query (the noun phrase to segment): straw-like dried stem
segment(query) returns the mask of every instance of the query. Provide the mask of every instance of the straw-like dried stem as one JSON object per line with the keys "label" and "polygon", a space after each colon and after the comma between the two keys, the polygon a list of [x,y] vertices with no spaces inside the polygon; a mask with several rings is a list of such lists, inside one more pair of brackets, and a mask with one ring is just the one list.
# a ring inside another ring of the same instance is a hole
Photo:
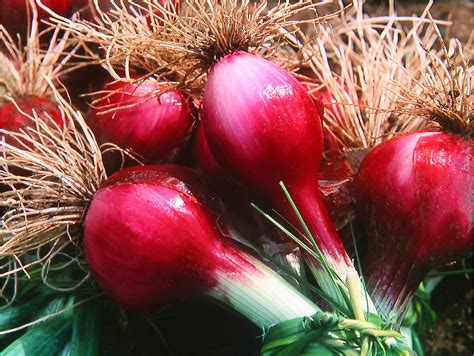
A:
{"label": "straw-like dried stem", "polygon": [[[62,31],[58,28],[51,28],[40,33],[38,27],[38,19],[36,6],[30,6],[32,14],[32,21],[29,28],[29,32],[24,46],[10,35],[0,23],[0,48],[4,49],[0,53],[0,95],[7,95],[16,99],[28,96],[33,96],[54,98],[54,94],[47,80],[57,83],[58,77],[73,69],[65,67],[77,50],[78,46],[69,47],[70,43],[70,32]],[[42,50],[41,41],[42,36],[48,36],[49,47]]]}
{"label": "straw-like dried stem", "polygon": [[47,250],[39,260],[48,255],[68,241],[77,245],[80,236],[79,229],[88,203],[102,181],[106,180],[106,175],[99,146],[80,113],[75,111],[56,92],[56,99],[62,112],[65,125],[61,128],[45,113],[35,113],[31,116],[21,112],[32,121],[31,128],[26,128],[18,132],[0,131],[0,208],[4,208],[0,229],[0,258],[10,258],[17,261],[18,269],[22,269],[22,254],[42,247]]}
{"label": "straw-like dried stem", "polygon": [[352,7],[343,12],[343,16],[332,21],[327,26],[323,25],[315,38],[300,34],[303,40],[293,39],[301,44],[303,54],[311,71],[312,80],[306,82],[316,97],[321,90],[327,93],[326,99],[331,98],[330,110],[326,110],[324,124],[346,151],[361,149],[369,149],[397,134],[423,128],[427,122],[411,111],[397,111],[398,87],[402,86],[413,89],[412,94],[418,97],[420,89],[414,89],[414,83],[429,70],[432,60],[426,49],[430,50],[433,56],[438,56],[440,51],[435,49],[437,34],[435,24],[448,25],[445,21],[433,21],[428,17],[429,5],[420,17],[398,17],[392,5],[388,16],[370,17],[364,12],[363,1],[355,0]]}
{"label": "straw-like dried stem", "polygon": [[[186,90],[200,94],[204,86],[207,69],[224,54],[239,50],[245,50],[278,60],[293,65],[287,56],[278,55],[285,37],[279,32],[284,28],[291,28],[295,25],[319,23],[336,15],[317,17],[316,9],[328,1],[314,3],[310,0],[301,0],[294,3],[282,2],[273,7],[269,7],[266,0],[255,3],[245,0],[189,0],[183,5],[183,9],[178,17],[175,8],[168,5],[162,5],[159,0],[147,0],[140,4],[131,2],[114,4],[113,9],[104,14],[97,6],[98,22],[94,23],[76,17],[72,20],[57,17],[54,21],[70,31],[82,42],[99,46],[103,53],[91,58],[104,64],[115,79],[126,78],[130,80],[130,72],[144,72],[171,83]],[[304,12],[309,16],[303,17]]]}

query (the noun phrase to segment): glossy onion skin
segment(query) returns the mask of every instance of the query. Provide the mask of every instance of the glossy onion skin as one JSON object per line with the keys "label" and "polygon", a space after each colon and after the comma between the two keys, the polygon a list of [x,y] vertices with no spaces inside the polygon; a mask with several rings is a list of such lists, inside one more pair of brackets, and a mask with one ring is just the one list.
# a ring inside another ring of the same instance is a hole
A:
{"label": "glossy onion skin", "polygon": [[198,176],[192,171],[183,167],[165,166],[145,166],[126,169],[115,174],[95,194],[86,216],[84,226],[84,239],[86,255],[92,272],[108,295],[121,306],[128,309],[145,310],[157,308],[168,302],[189,298],[206,292],[215,286],[217,273],[232,273],[242,268],[248,270],[253,267],[243,259],[235,248],[222,240],[216,221],[218,217],[210,212],[199,197],[207,194],[200,185]]}
{"label": "glossy onion skin", "polygon": [[[151,95],[150,93],[159,89],[159,84],[153,80],[148,80],[140,84],[131,84],[120,82],[106,84],[106,90],[111,92],[118,91],[105,99],[100,106],[92,111],[89,119],[91,126],[99,141],[103,143],[109,142],[115,144],[124,149],[130,149],[144,158],[146,162],[156,162],[173,159],[180,147],[189,135],[194,123],[194,118],[183,93],[176,91],[164,93],[157,97]],[[100,112],[115,108],[115,110],[101,114]],[[134,105],[129,108],[120,108],[129,105]]]}
{"label": "glossy onion skin", "polygon": [[[205,90],[203,106],[203,120],[209,144],[219,160],[224,161],[253,185],[273,194],[280,180],[291,181],[298,180],[303,176],[316,176],[316,168],[320,163],[322,151],[322,132],[321,123],[312,100],[298,81],[283,69],[268,61],[244,52],[237,52],[224,57],[212,67]],[[250,135],[247,130],[253,130]]]}
{"label": "glossy onion skin", "polygon": [[203,120],[208,143],[218,162],[257,192],[272,201],[273,205],[296,224],[300,226],[295,214],[286,200],[279,184],[280,180],[284,182],[324,253],[338,260],[344,259],[346,264],[350,264],[344,249],[321,199],[317,183],[317,171],[322,157],[322,129],[321,122],[322,104],[316,100],[317,107],[300,82],[283,69],[268,61],[245,52],[235,52],[224,57],[214,64],[210,71],[204,94],[203,107]]}
{"label": "glossy onion skin", "polygon": [[368,286],[374,297],[376,303],[387,313],[392,310],[401,313],[421,281],[430,270],[472,253],[473,235],[473,210],[472,193],[474,189],[474,147],[473,140],[462,136],[434,131],[407,133],[377,146],[364,159],[355,180],[355,191],[358,209],[368,231],[369,247],[366,271],[368,278]]}
{"label": "glossy onion skin", "polygon": [[194,142],[193,153],[196,167],[200,172],[214,180],[224,181],[228,178],[227,175],[228,174],[217,161],[214,156],[214,155],[209,147],[205,133],[204,126],[202,122],[200,122],[196,130],[196,134]]}
{"label": "glossy onion skin", "polygon": [[258,244],[265,243],[272,244],[284,242],[288,245],[286,239],[282,239],[271,225],[267,223],[263,217],[251,206],[252,200],[248,189],[234,179],[234,177],[218,163],[208,145],[202,121],[198,126],[194,144],[194,158],[196,169],[211,181],[213,188],[218,194],[223,203],[225,211],[225,215],[231,217],[227,223],[238,231],[243,236],[248,240]]}

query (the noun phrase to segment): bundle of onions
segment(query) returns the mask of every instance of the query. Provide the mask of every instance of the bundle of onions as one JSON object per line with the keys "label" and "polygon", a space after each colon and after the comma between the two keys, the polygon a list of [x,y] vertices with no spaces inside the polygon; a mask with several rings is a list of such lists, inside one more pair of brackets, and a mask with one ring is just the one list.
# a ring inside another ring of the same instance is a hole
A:
{"label": "bundle of onions", "polygon": [[[40,116],[28,117],[36,123],[35,128],[18,133],[0,130],[2,137],[32,142],[33,149],[19,148],[1,140],[0,180],[11,183],[14,190],[0,193],[0,206],[8,203],[9,209],[2,217],[0,255],[16,262],[22,262],[22,266],[8,272],[12,275],[31,266],[25,253],[36,248],[41,261],[48,263],[49,257],[71,244],[79,248],[83,243],[91,271],[108,296],[124,308],[144,311],[157,308],[174,301],[205,296],[221,302],[239,312],[257,325],[266,329],[276,324],[280,325],[267,341],[266,350],[305,348],[351,353],[370,348],[370,343],[363,341],[370,335],[385,343],[390,350],[406,349],[398,332],[381,329],[380,324],[364,321],[362,303],[355,305],[357,320],[337,314],[326,314],[292,287],[275,272],[246,252],[232,240],[225,237],[226,227],[222,222],[216,199],[207,189],[205,181],[192,169],[172,165],[131,167],[107,178],[98,145],[80,113],[62,101],[61,108],[67,121],[64,129],[52,127]],[[351,275],[351,293],[355,300],[360,298],[357,276]],[[29,169],[30,177],[15,174],[13,168]],[[324,327],[325,332],[313,340],[317,325]]]}
{"label": "bundle of onions", "polygon": [[[321,199],[317,182],[317,171],[322,155],[321,103],[311,97],[299,81],[283,68],[268,60],[280,45],[275,34],[286,32],[282,28],[296,24],[288,18],[304,10],[313,10],[318,6],[306,0],[295,4],[283,3],[266,13],[264,1],[253,8],[247,2],[227,1],[217,4],[204,0],[191,2],[179,19],[163,8],[163,16],[150,12],[158,21],[145,22],[133,16],[134,6],[112,10],[110,15],[101,14],[102,23],[94,24],[57,17],[56,21],[83,40],[105,49],[96,57],[104,62],[114,78],[133,82],[133,72],[148,71],[147,77],[168,80],[168,90],[185,87],[188,93],[202,97],[204,132],[211,152],[218,164],[271,202],[296,229],[303,230],[301,247],[308,252],[308,261],[323,290],[348,318],[356,318],[360,326],[372,330],[375,326],[366,320],[358,276],[337,234]],[[36,175],[23,186],[3,196],[14,206],[7,214],[2,235],[8,243],[4,250],[12,256],[25,249],[50,244],[68,235],[76,243],[83,222],[86,248],[92,271],[108,294],[125,307],[140,309],[154,308],[181,297],[183,292],[191,296],[205,294],[230,304],[260,325],[265,326],[288,318],[315,312],[315,307],[272,272],[222,237],[214,215],[194,184],[196,180],[188,171],[172,167],[160,168],[147,166],[121,172],[107,180],[95,140],[77,113],[68,112],[80,124],[64,138],[56,136],[36,144],[47,145],[41,152],[48,152],[50,141],[58,147],[54,155],[33,160],[22,150],[6,143],[7,158],[0,161],[3,165],[28,167]],[[375,341],[355,332],[356,344],[375,345]],[[340,327],[338,318],[325,320],[330,331]],[[254,281],[255,277],[271,292],[254,290]],[[21,179],[8,171],[1,171],[8,181],[17,182]],[[124,281],[133,284],[139,293],[133,294],[124,287]],[[23,215],[28,208],[28,222],[37,221],[33,233]],[[279,187],[280,180],[284,182],[290,193],[286,195]],[[245,289],[235,277],[247,281],[252,288]],[[287,306],[280,296],[286,296],[293,306]],[[185,243],[180,245],[177,237],[181,231]],[[163,275],[160,271],[177,272],[175,276]],[[138,257],[136,261],[128,256],[132,250]],[[243,268],[251,265],[252,277]],[[107,229],[103,224],[105,220],[113,221]],[[74,165],[73,176],[66,171]],[[157,250],[167,251],[157,258]],[[274,311],[267,305],[278,303]],[[301,214],[288,201],[290,197]],[[117,243],[120,234],[124,247]],[[374,310],[368,299],[367,309]],[[207,256],[204,264],[198,257]],[[45,189],[53,195],[44,196]],[[138,223],[151,220],[149,225]],[[120,19],[120,26],[113,22]],[[161,87],[154,94],[161,94]]]}
{"label": "bundle of onions", "polygon": [[[169,91],[158,95],[154,94],[160,91],[160,86],[167,85],[150,78],[137,83],[113,82],[106,85],[101,97],[97,100],[98,106],[93,108],[89,117],[89,122],[100,143],[112,143],[124,149],[128,149],[142,157],[147,162],[169,161],[174,159],[189,136],[194,124],[194,118],[183,92],[179,91]],[[131,80],[138,80],[141,76],[133,75]]]}
{"label": "bundle of onions", "polygon": [[[61,126],[63,122],[61,113],[56,102],[53,87],[62,73],[67,70],[63,67],[74,54],[78,47],[68,48],[69,32],[62,32],[58,29],[53,30],[39,34],[36,8],[32,8],[33,17],[29,33],[26,40],[25,48],[19,48],[13,36],[0,24],[0,47],[5,48],[0,54],[0,128],[15,131],[34,123],[20,112],[30,115],[34,113],[46,112],[52,121]],[[41,49],[41,37],[49,34],[51,31],[49,47],[45,50]]]}
{"label": "bundle of onions", "polygon": [[472,193],[474,189],[472,170],[474,163],[474,127],[472,119],[472,81],[473,68],[465,60],[460,43],[453,39],[450,50],[446,50],[444,61],[430,53],[433,67],[416,83],[425,92],[417,95],[411,87],[400,86],[401,99],[397,102],[399,112],[423,118],[438,124],[437,129],[409,133],[395,137],[379,145],[367,154],[355,179],[357,205],[368,232],[370,259],[367,263],[368,287],[380,311],[386,316],[391,315],[397,322],[401,318],[412,295],[428,272],[447,263],[471,254],[474,240]]}
{"label": "bundle of onions", "polygon": [[[0,175],[2,181],[21,183],[12,191],[1,193],[1,204],[8,201],[9,210],[3,217],[1,255],[21,259],[23,253],[39,246],[55,246],[72,241],[77,244],[83,234],[86,256],[93,274],[108,295],[124,308],[143,310],[159,308],[166,303],[199,296],[209,296],[230,306],[263,328],[285,320],[314,314],[319,308],[295,290],[275,272],[244,251],[232,241],[224,237],[225,226],[218,225],[219,213],[213,210],[214,200],[200,176],[190,169],[176,166],[152,166],[134,167],[120,172],[107,179],[98,146],[92,134],[79,113],[74,111],[64,103],[61,107],[69,121],[64,130],[50,127],[41,117],[35,117],[36,129],[19,133],[1,130],[2,136],[30,141],[35,148],[33,152],[3,142]],[[28,169],[32,175],[27,179],[14,173],[12,167]],[[32,135],[40,136],[41,140],[35,141]]]}
{"label": "bundle of onions", "polygon": [[[424,117],[434,115],[428,114],[420,115],[412,99],[401,104],[398,94],[401,86],[413,98],[425,97],[427,87],[434,94],[451,82],[449,73],[436,64],[444,53],[436,45],[438,35],[436,25],[449,26],[447,22],[426,18],[430,4],[420,18],[397,17],[392,11],[387,18],[370,17],[364,13],[362,2],[355,2],[355,6],[347,11],[340,22],[336,18],[330,27],[322,26],[321,35],[311,43],[306,43],[303,54],[310,60],[310,69],[315,80],[304,82],[308,86],[313,86],[311,94],[317,96],[322,87],[338,105],[338,110],[325,110],[324,123],[341,145],[342,153],[353,168],[356,178],[351,173],[346,177],[346,185],[352,193],[357,187],[357,210],[370,237],[368,242],[360,220],[356,220],[357,238],[359,245],[369,246],[366,252],[368,286],[374,301],[380,312],[387,318],[392,310],[395,321],[399,321],[414,291],[428,271],[444,261],[431,249],[418,250],[419,243],[411,236],[424,229],[424,222],[412,223],[421,218],[418,206],[422,199],[431,199],[430,205],[435,203],[437,193],[432,190],[433,197],[416,198],[412,195],[418,185],[412,178],[402,183],[402,174],[414,174],[415,161],[423,158],[411,154],[416,142],[428,133],[408,134],[397,139],[399,134],[427,128],[428,122]],[[434,85],[438,80],[430,79],[430,85],[421,84],[417,81],[433,71],[441,76],[447,83]],[[379,152],[378,144],[384,153],[370,153],[369,163],[364,163],[364,170],[357,175],[362,158],[375,146],[374,152]],[[439,106],[452,108],[452,104],[441,104],[452,95],[438,95]],[[470,245],[467,236],[461,233],[459,247]],[[452,168],[440,165],[437,169],[448,177]],[[445,249],[446,260],[455,259],[456,253]],[[430,240],[443,231],[438,225],[436,234],[432,230]],[[470,145],[462,144],[466,160]],[[373,23],[383,24],[383,31],[374,29]],[[354,179],[366,181],[354,187]],[[414,256],[419,254],[419,261],[413,263]],[[373,200],[376,195],[380,198],[376,204]],[[458,178],[468,183],[465,176]],[[463,110],[467,110],[468,105],[463,104]],[[383,144],[393,140],[393,144]],[[396,151],[398,159],[393,158]],[[407,155],[402,158],[402,151]]]}
{"label": "bundle of onions", "polygon": [[[337,234],[320,196],[317,181],[317,171],[322,153],[321,108],[316,105],[301,84],[289,72],[262,57],[282,58],[273,54],[281,48],[275,36],[284,28],[300,23],[321,21],[317,17],[307,20],[287,20],[292,16],[305,11],[313,11],[321,4],[314,4],[310,1],[301,1],[293,5],[282,3],[266,15],[266,1],[251,7],[250,3],[231,0],[217,4],[201,1],[190,2],[178,18],[162,7],[163,15],[158,17],[164,26],[153,24],[147,27],[132,18],[128,8],[114,14],[128,25],[119,27],[105,22],[98,27],[83,21],[76,22],[57,17],[56,21],[86,42],[97,44],[105,50],[109,70],[117,75],[115,68],[123,68],[126,78],[137,67],[165,79],[170,71],[179,79],[178,83],[197,96],[203,96],[203,120],[207,141],[219,164],[273,204],[293,225],[300,227],[301,223],[279,185],[281,180],[285,183],[315,242],[308,235],[304,241],[305,249],[315,249],[316,244],[327,259],[338,280],[345,281],[347,272],[354,268]],[[307,259],[322,285],[333,298],[345,305],[346,301],[327,279],[321,264],[311,257]],[[150,1],[153,6],[160,7],[158,1]]]}

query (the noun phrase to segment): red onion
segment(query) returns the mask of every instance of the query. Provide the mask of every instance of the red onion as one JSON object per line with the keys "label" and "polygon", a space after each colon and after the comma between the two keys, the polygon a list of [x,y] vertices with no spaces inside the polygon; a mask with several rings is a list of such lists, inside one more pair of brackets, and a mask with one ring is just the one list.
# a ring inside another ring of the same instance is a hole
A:
{"label": "red onion", "polygon": [[237,175],[254,189],[264,194],[285,215],[298,226],[300,226],[293,211],[279,186],[280,181],[284,182],[320,248],[335,270],[344,278],[348,267],[352,265],[336,232],[328,214],[322,202],[317,183],[317,172],[322,154],[321,108],[317,108],[303,86],[285,70],[266,60],[245,52],[239,51],[227,55],[217,61],[211,68],[205,90],[203,105],[203,119],[209,144],[219,162]]}
{"label": "red onion", "polygon": [[[28,0],[0,0],[0,23],[9,31],[13,33],[15,32],[26,33],[29,24],[28,17]],[[42,4],[43,4],[54,12],[61,16],[67,16],[72,6],[72,0],[42,0]],[[36,6],[38,13],[38,20],[45,20],[50,18],[49,14],[38,6]],[[32,15],[30,10],[30,12],[30,18]]]}
{"label": "red onion", "polygon": [[200,172],[214,180],[223,181],[228,180],[228,172],[218,163],[209,147],[205,133],[204,127],[202,121],[198,126],[196,130],[196,134],[194,144],[194,159],[196,167]]}
{"label": "red onion", "polygon": [[[353,201],[351,193],[352,178],[354,173],[346,157],[341,143],[328,127],[333,126],[327,122],[339,122],[344,120],[344,113],[332,92],[326,88],[332,84],[328,83],[325,87],[320,88],[325,80],[321,72],[313,72],[313,70],[308,68],[302,68],[299,73],[304,77],[300,80],[315,101],[317,106],[320,101],[324,106],[324,110],[320,113],[327,125],[323,125],[323,155],[319,169],[318,176],[319,184],[322,197],[337,230],[341,230],[351,220],[354,215]],[[343,89],[350,97],[350,92],[348,87],[344,86]],[[346,247],[348,247],[343,235],[341,237]],[[342,86],[341,80],[337,80],[337,85]]]}
{"label": "red onion", "polygon": [[[124,149],[129,149],[139,154],[148,162],[155,162],[163,160],[172,160],[177,154],[181,146],[187,140],[194,123],[194,118],[183,93],[179,91],[166,92],[157,97],[152,93],[160,90],[160,84],[153,79],[149,79],[139,84],[131,84],[120,82],[116,82],[106,85],[106,90],[113,93],[103,97],[100,107],[93,110],[90,117],[91,126],[99,141],[113,143]],[[136,75],[133,79],[139,79]]]}
{"label": "red onion", "polygon": [[217,222],[220,216],[208,208],[212,201],[201,180],[191,169],[175,166],[145,166],[128,168],[113,175],[94,195],[84,222],[84,236],[86,255],[92,272],[108,295],[123,307],[133,309],[146,310],[160,307],[169,302],[207,295],[235,308],[257,324],[265,327],[286,319],[314,313],[317,309],[311,302],[294,290],[274,272],[257,260],[241,250],[231,241],[223,237],[222,228]]}
{"label": "red onion", "polygon": [[284,234],[267,221],[251,206],[252,198],[248,189],[237,181],[218,163],[208,145],[203,124],[201,122],[197,129],[194,145],[194,152],[196,168],[213,182],[213,188],[219,195],[224,204],[226,212],[226,216],[230,216],[228,225],[235,229],[231,233],[244,236],[246,240],[258,246],[275,259],[279,259],[280,263],[294,270],[298,273],[301,273],[301,266],[288,263],[300,259],[299,253],[295,244],[287,241]]}
{"label": "red onion", "polygon": [[[32,96],[28,96],[21,99],[17,99],[16,103],[19,109],[27,115],[32,115],[33,111],[39,114],[46,113],[57,124],[62,128],[63,122],[62,115],[58,108],[58,106],[49,99]],[[19,111],[13,102],[9,102],[0,107],[0,129],[4,129],[9,131],[18,132],[20,129],[33,126],[34,122]]]}
{"label": "red onion", "polygon": [[355,190],[358,208],[368,231],[368,253],[370,259],[366,268],[368,288],[381,312],[387,316],[393,312],[397,318],[401,317],[410,298],[424,277],[432,269],[472,253],[474,212],[472,198],[474,187],[473,171],[474,163],[474,144],[472,139],[459,135],[433,131],[425,131],[401,135],[376,146],[364,159],[355,180]]}
{"label": "red onion", "polygon": [[[9,102],[0,107],[0,129],[17,133],[21,130],[27,130],[28,128],[35,129],[35,121],[26,115],[33,115],[34,112],[43,118],[49,117],[62,129],[64,124],[63,117],[56,104],[48,99],[30,96],[20,99],[16,100],[16,106],[13,102]],[[30,142],[22,139],[19,141],[8,136],[4,137],[2,134],[0,141],[3,139],[8,143],[20,149],[25,145],[30,148],[34,145]],[[11,166],[10,170],[16,174],[22,176],[28,176],[31,172],[25,169]],[[11,189],[3,184],[0,184],[0,192]],[[23,112],[21,113],[18,108]]]}
{"label": "red onion", "polygon": [[[250,193],[247,188],[234,179],[234,177],[218,163],[208,145],[203,124],[201,121],[196,131],[194,146],[194,158],[195,166],[199,172],[203,174],[207,179],[213,183],[213,190],[217,193],[224,204],[227,216],[231,216],[230,223],[238,231],[245,236],[246,239],[253,241],[259,241],[261,230],[257,227],[256,220],[257,212],[251,206],[251,200]],[[258,216],[259,222],[261,226],[261,216]]]}

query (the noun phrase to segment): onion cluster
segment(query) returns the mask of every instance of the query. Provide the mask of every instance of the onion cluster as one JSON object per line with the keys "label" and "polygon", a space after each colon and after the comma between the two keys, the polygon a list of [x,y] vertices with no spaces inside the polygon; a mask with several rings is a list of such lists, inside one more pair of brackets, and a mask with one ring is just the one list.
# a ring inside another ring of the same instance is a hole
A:
{"label": "onion cluster", "polygon": [[[366,354],[375,342],[370,337],[380,337],[388,347],[398,342],[398,332],[382,328],[399,323],[414,293],[429,271],[471,254],[473,241],[474,145],[471,132],[440,128],[398,135],[372,148],[358,165],[349,165],[343,145],[323,125],[324,112],[338,117],[338,125],[350,125],[329,89],[313,92],[284,67],[264,57],[280,46],[269,34],[298,11],[287,4],[261,18],[262,9],[257,6],[254,20],[245,6],[232,8],[234,19],[213,9],[192,21],[192,11],[207,11],[204,5],[194,2],[147,0],[139,4],[95,4],[97,13],[88,20],[66,18],[72,4],[67,1],[46,1],[37,9],[33,3],[30,9],[41,19],[50,16],[83,45],[91,38],[93,45],[82,52],[74,45],[49,63],[51,77],[44,75],[51,88],[57,83],[61,66],[69,60],[68,50],[104,66],[113,77],[95,95],[84,121],[82,114],[67,105],[57,89],[39,90],[40,75],[30,83],[37,91],[16,93],[13,87],[24,88],[25,77],[15,87],[8,82],[13,75],[0,77],[0,118],[1,148],[6,152],[0,167],[0,177],[9,183],[0,190],[1,199],[19,202],[6,213],[0,236],[6,240],[23,233],[28,241],[52,236],[50,241],[33,247],[40,249],[74,234],[84,250],[90,272],[108,297],[122,308],[143,312],[163,308],[168,304],[205,296],[230,307],[264,329],[296,319],[288,330],[298,345],[319,329],[330,340],[316,339],[325,348],[349,347]],[[356,212],[363,225],[367,250],[363,262],[368,296],[339,233]],[[102,156],[111,147],[120,154],[138,156],[145,165],[128,162],[129,168],[106,167],[116,171],[108,178]],[[320,293],[339,314],[326,316],[312,300],[314,295],[306,290],[305,269],[312,272]],[[12,16],[7,20],[1,10],[0,24],[22,26],[27,9],[19,2],[8,0]],[[264,254],[283,254],[293,280],[283,279]],[[250,209],[251,202],[266,208],[284,233],[277,233]],[[21,62],[2,57],[12,73],[35,72]],[[361,98],[337,81],[354,106],[362,106]],[[37,217],[39,212],[58,216],[29,225],[30,216]],[[339,339],[341,330],[357,335],[358,341]],[[282,27],[276,34],[285,34],[295,46],[296,39]],[[314,10],[315,6],[302,2],[294,7]],[[63,167],[81,168],[67,176]],[[250,28],[239,32],[240,21]],[[261,50],[268,40],[274,48]],[[308,334],[299,338],[301,326]],[[82,1],[74,6],[87,7]]]}

